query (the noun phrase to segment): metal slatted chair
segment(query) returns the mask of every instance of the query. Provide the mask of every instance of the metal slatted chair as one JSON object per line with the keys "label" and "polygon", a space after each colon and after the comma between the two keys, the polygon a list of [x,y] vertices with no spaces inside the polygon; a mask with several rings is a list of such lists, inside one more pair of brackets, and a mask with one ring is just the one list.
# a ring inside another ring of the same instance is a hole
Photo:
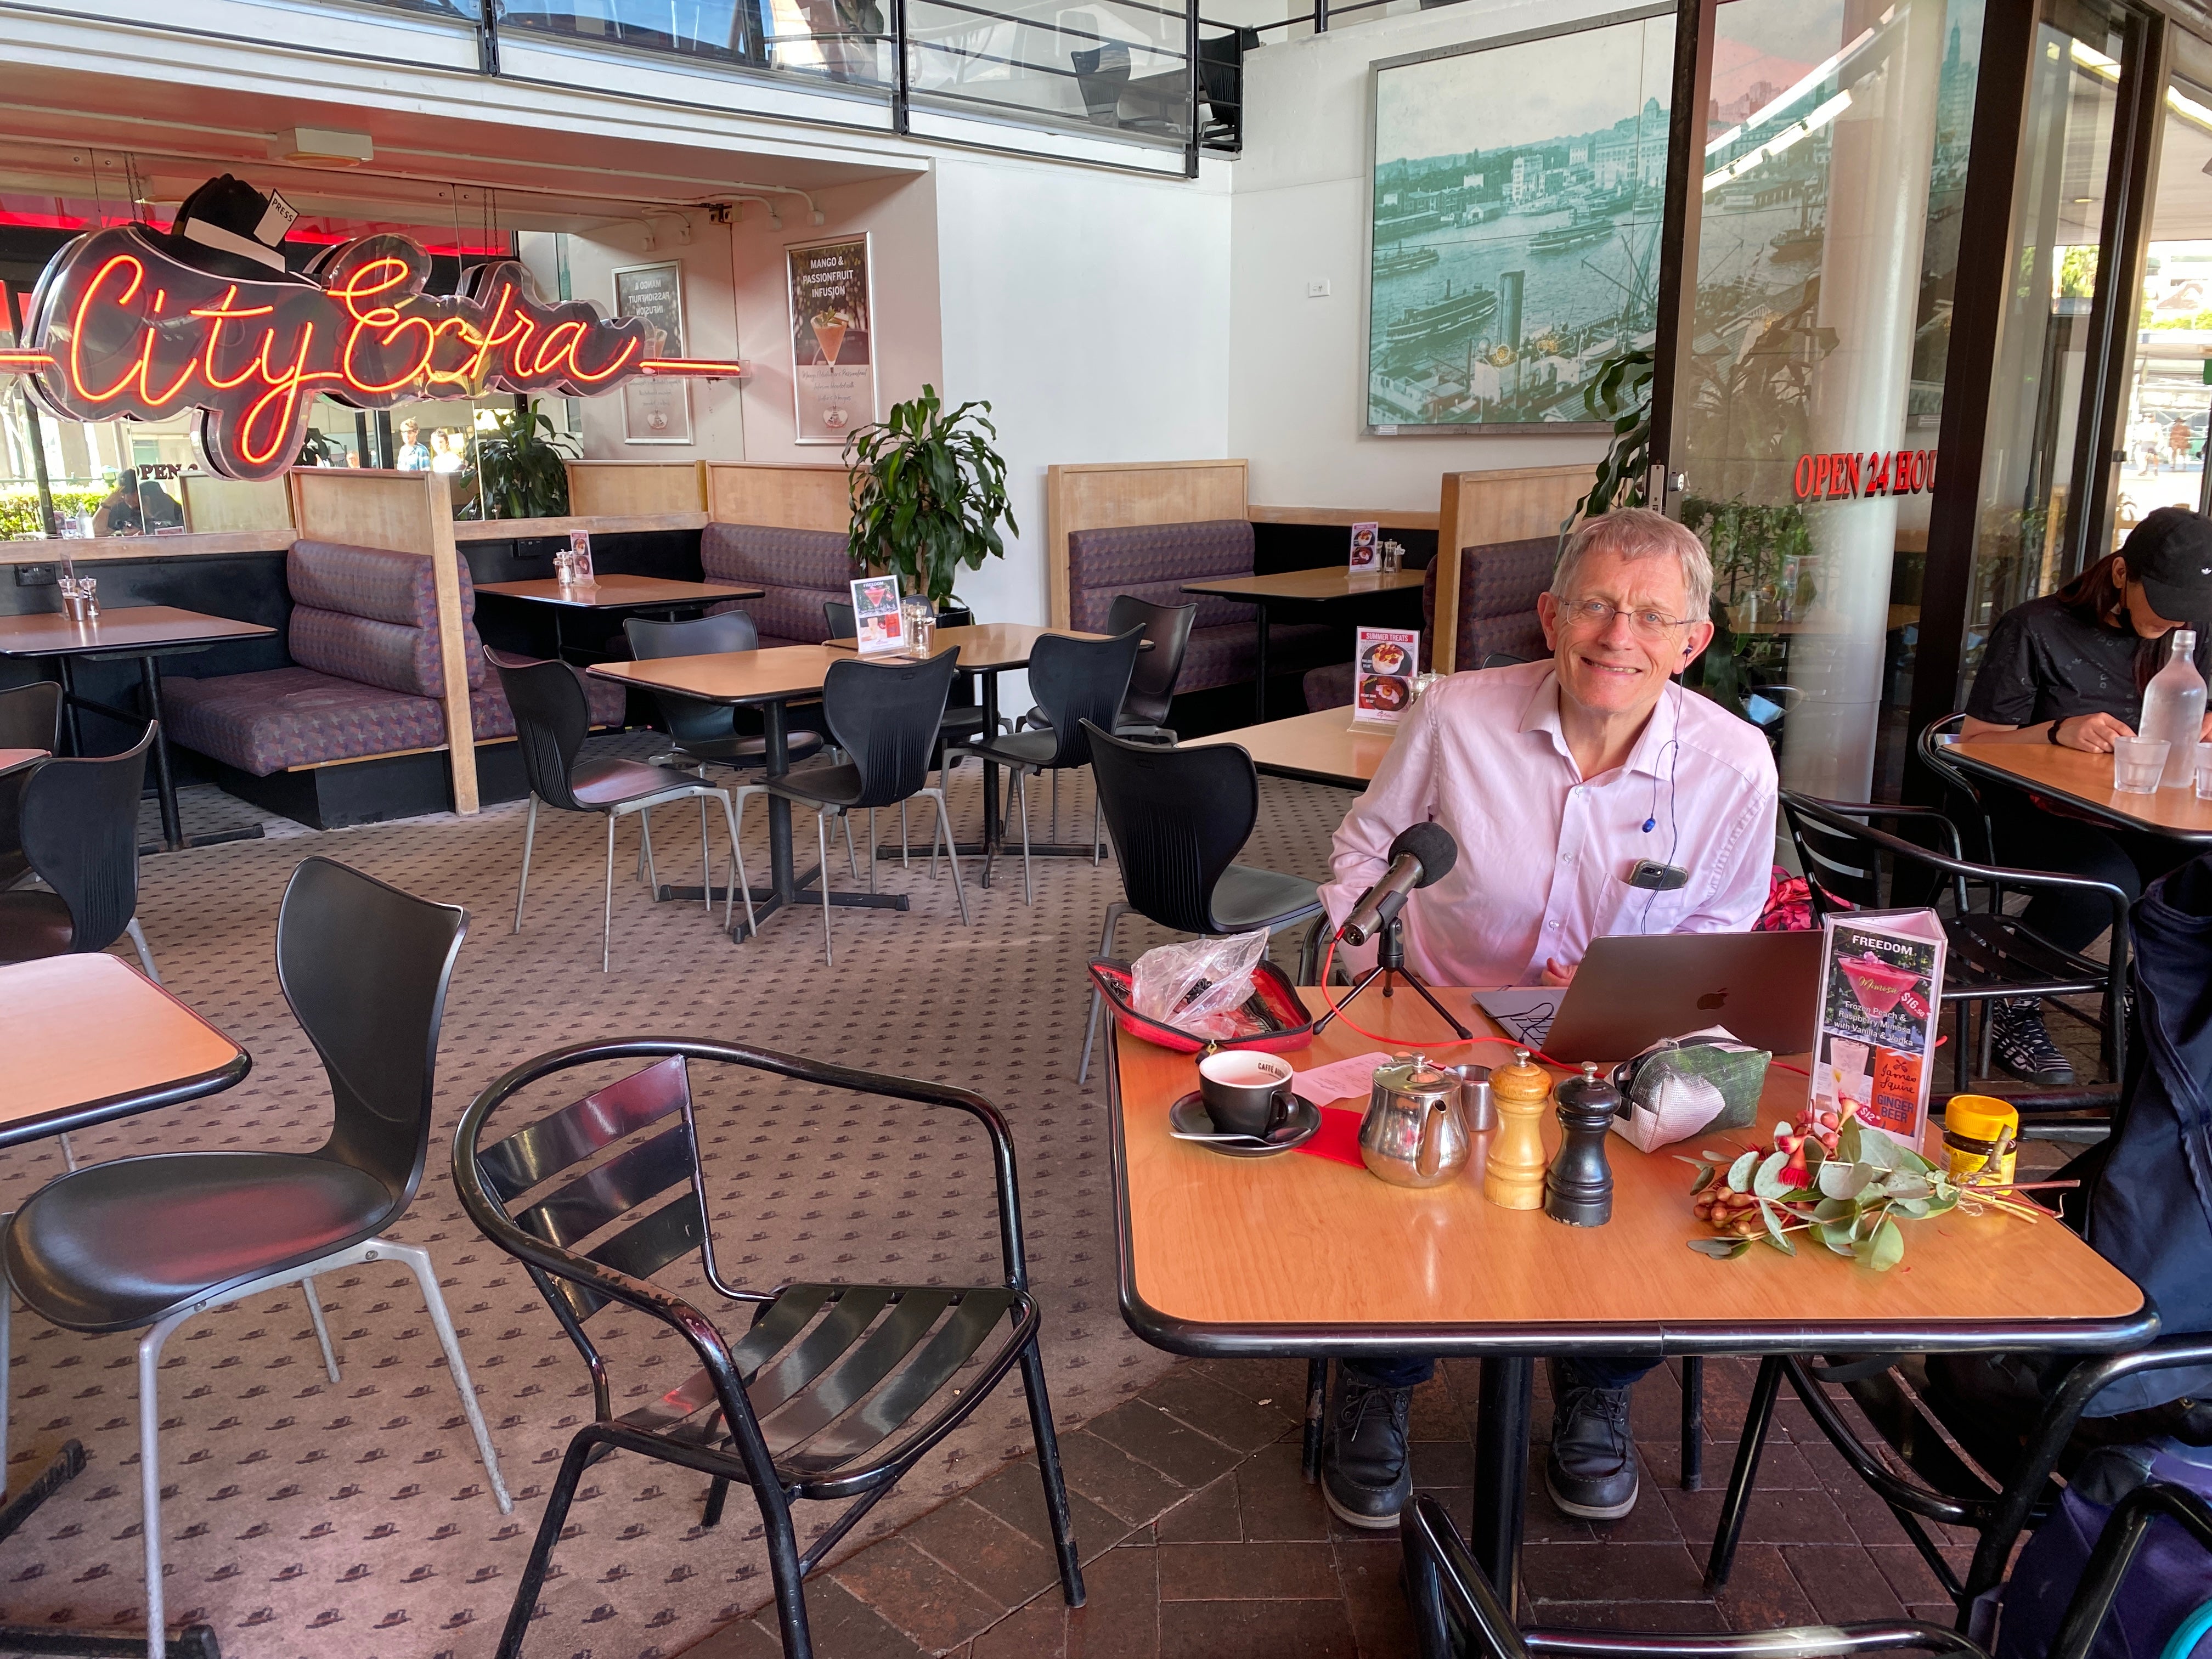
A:
{"label": "metal slatted chair", "polygon": [[[1020,1364],[1066,1603],[1079,1607],[1085,1595],[1037,1342],[1039,1312],[1028,1291],[1012,1143],[1002,1115],[981,1097],[947,1086],[847,1069],[750,1047],[702,1041],[645,1039],[572,1046],[525,1061],[473,1101],[457,1131],[453,1173],[465,1207],[486,1237],[524,1263],[591,1370],[595,1417],[571,1438],[497,1650],[501,1659],[519,1655],[550,1560],[585,1468],[619,1448],[712,1476],[702,1525],[717,1524],[731,1481],[751,1486],[763,1519],[785,1653],[792,1659],[812,1654],[802,1582],[867,1510]],[[978,1286],[798,1284],[764,1292],[731,1286],[721,1279],[708,1215],[687,1066],[692,1060],[731,1065],[817,1085],[964,1112],[981,1121],[991,1142],[1004,1280]],[[617,1303],[663,1322],[689,1343],[701,1367],[650,1404],[617,1415],[607,1365],[586,1328],[597,1312]],[[499,1139],[485,1143],[488,1121],[502,1103],[538,1081],[579,1066],[631,1058],[656,1062]],[[695,1249],[708,1285],[723,1298],[752,1306],[750,1329],[732,1343],[693,1304],[652,1279]],[[805,1553],[799,1553],[791,1510],[794,1500],[854,1500]]]}
{"label": "metal slatted chair", "polygon": [[[1423,1494],[1404,1510],[1401,1528],[1407,1586],[1422,1659],[1454,1659],[1460,1652],[1494,1659],[1807,1659],[1905,1650],[1986,1659],[1985,1650],[1958,1631],[1920,1621],[1882,1620],[1722,1634],[1654,1634],[1517,1628],[1440,1503]],[[2186,1487],[2149,1481],[2113,1507],[2045,1659],[2087,1659],[2154,1517],[2166,1516],[2205,1547],[2212,1549],[2212,1509]],[[1455,1643],[1455,1632],[1465,1632],[1464,1647]]]}

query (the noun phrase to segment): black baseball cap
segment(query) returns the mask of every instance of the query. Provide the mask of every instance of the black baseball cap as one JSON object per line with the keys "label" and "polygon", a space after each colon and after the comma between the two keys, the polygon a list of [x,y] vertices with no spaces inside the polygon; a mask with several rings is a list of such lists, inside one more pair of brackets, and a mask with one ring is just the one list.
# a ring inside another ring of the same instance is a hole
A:
{"label": "black baseball cap", "polygon": [[2142,583],[2148,600],[2160,617],[2178,622],[2197,623],[2212,619],[2212,520],[2180,507],[2161,507],[2147,515],[2129,535],[2120,550],[2129,579]]}

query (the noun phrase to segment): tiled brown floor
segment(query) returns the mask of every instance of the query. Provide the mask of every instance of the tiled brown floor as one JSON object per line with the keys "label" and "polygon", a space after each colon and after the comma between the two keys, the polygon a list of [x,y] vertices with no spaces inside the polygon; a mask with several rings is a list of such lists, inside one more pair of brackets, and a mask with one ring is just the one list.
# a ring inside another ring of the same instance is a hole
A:
{"label": "tiled brown floor", "polygon": [[[1026,1460],[809,1585],[817,1652],[825,1659],[903,1659],[943,1652],[974,1659],[1391,1659],[1413,1651],[1395,1534],[1363,1534],[1335,1522],[1299,1472],[1298,1423],[1304,1368],[1296,1361],[1190,1361],[1063,1441],[1086,1567],[1087,1605],[1071,1612],[1060,1601],[1034,1464]],[[1752,1361],[1708,1362],[1706,1487],[1689,1493],[1678,1486],[1679,1380],[1671,1364],[1638,1385],[1632,1413],[1644,1480],[1637,1510],[1619,1523],[1595,1526],[1559,1515],[1543,1494],[1540,1464],[1550,1413],[1540,1367],[1524,1565],[1528,1621],[1650,1631],[1709,1632],[1908,1614],[1949,1622],[1948,1603],[1899,1528],[1817,1436],[1794,1401],[1782,1405],[1731,1583],[1715,1598],[1703,1593],[1702,1568],[1753,1376]],[[1417,1395],[1413,1423],[1417,1481],[1468,1526],[1476,1366],[1453,1361]],[[690,1659],[764,1659],[777,1650],[766,1620],[730,1626],[690,1650]],[[1963,1567],[1966,1534],[1951,1538]]]}

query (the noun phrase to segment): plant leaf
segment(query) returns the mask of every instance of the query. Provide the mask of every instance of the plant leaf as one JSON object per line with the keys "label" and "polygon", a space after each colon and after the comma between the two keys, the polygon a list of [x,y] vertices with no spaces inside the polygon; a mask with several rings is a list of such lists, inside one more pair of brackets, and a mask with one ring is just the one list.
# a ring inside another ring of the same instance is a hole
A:
{"label": "plant leaf", "polygon": [[1731,1260],[1741,1255],[1749,1248],[1751,1240],[1741,1238],[1725,1238],[1716,1237],[1699,1237],[1686,1241],[1691,1249],[1717,1260]]}
{"label": "plant leaf", "polygon": [[1690,1190],[1692,1195],[1701,1193],[1712,1184],[1718,1172],[1715,1166],[1709,1164],[1703,1164],[1698,1167],[1698,1170]]}
{"label": "plant leaf", "polygon": [[1826,1199],[1844,1200],[1855,1200],[1875,1179],[1875,1172],[1866,1165],[1845,1161],[1840,1158],[1824,1162],[1818,1172],[1815,1185]]}
{"label": "plant leaf", "polygon": [[1782,1197],[1791,1189],[1782,1178],[1781,1172],[1789,1160],[1786,1153],[1777,1150],[1758,1165],[1751,1189],[1758,1197],[1766,1200]]}
{"label": "plant leaf", "polygon": [[1759,1206],[1761,1218],[1765,1229],[1765,1241],[1784,1254],[1792,1256],[1796,1255],[1795,1247],[1783,1231],[1778,1215],[1771,1205],[1762,1201]]}
{"label": "plant leaf", "polygon": [[1727,1176],[1727,1182],[1729,1188],[1740,1192],[1750,1191],[1753,1171],[1758,1164],[1759,1154],[1753,1151],[1744,1153],[1731,1164]]}
{"label": "plant leaf", "polygon": [[1905,1243],[1903,1232],[1894,1221],[1885,1217],[1870,1242],[1869,1264],[1876,1272],[1887,1271],[1894,1267],[1904,1255]]}

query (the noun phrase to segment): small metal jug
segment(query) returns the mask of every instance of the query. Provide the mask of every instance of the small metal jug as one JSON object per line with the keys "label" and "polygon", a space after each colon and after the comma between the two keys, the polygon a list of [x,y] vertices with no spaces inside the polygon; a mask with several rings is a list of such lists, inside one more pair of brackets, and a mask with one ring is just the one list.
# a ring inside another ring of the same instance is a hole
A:
{"label": "small metal jug", "polygon": [[1362,1159],[1370,1174],[1390,1184],[1415,1188],[1437,1186],[1453,1178],[1468,1161],[1471,1142],[1460,1103],[1460,1079],[1417,1054],[1375,1071],[1369,1104],[1358,1134]]}

